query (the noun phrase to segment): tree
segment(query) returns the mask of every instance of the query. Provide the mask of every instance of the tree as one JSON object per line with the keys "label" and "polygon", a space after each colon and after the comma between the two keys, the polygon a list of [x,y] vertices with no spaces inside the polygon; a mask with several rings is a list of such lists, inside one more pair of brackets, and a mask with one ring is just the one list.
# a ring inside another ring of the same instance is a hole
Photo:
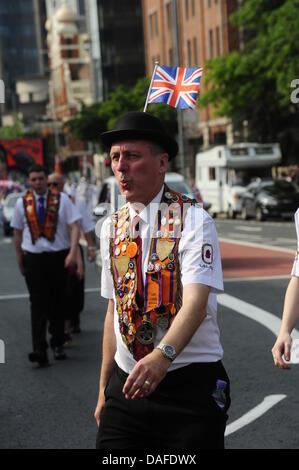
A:
{"label": "tree", "polygon": [[[143,111],[144,106],[150,82],[148,78],[144,78],[137,81],[136,85],[132,88],[128,88],[121,85],[114,90],[106,101],[89,106],[82,105],[81,109],[76,116],[64,124],[79,140],[85,140],[93,142],[99,142],[101,133],[114,127],[116,121],[121,114],[131,111]],[[176,110],[166,105],[160,104],[147,107],[147,111],[160,118],[165,125],[167,131],[173,136],[177,133],[177,123]]]}
{"label": "tree", "polygon": [[231,15],[230,21],[244,32],[244,48],[241,52],[236,51],[208,62],[205,66],[206,73],[205,79],[209,89],[199,97],[199,107],[212,103],[216,115],[225,115],[231,118],[237,127],[246,119],[249,124],[249,138],[253,140],[268,142],[277,140],[281,143],[286,163],[288,156],[295,160],[299,150],[299,108],[291,102],[290,97],[292,92],[291,83],[295,78],[299,78],[299,0],[244,0],[239,11]]}
{"label": "tree", "polygon": [[20,138],[24,136],[24,131],[22,123],[18,120],[17,120],[15,124],[11,126],[7,126],[0,128],[0,139],[4,140],[7,139],[13,139]]}

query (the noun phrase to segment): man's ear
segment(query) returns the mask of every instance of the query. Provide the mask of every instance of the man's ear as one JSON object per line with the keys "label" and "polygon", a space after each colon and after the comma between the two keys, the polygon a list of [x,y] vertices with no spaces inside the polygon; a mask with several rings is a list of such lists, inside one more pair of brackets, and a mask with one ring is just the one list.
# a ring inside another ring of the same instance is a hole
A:
{"label": "man's ear", "polygon": [[165,173],[167,170],[168,164],[168,160],[169,158],[167,153],[164,153],[159,156],[160,158],[160,167],[161,173]]}

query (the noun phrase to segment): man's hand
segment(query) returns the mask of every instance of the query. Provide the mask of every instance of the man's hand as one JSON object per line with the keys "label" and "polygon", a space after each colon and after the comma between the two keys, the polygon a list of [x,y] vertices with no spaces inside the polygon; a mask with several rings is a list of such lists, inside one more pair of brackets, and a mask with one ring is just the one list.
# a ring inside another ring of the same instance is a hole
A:
{"label": "man's hand", "polygon": [[282,355],[284,355],[285,360],[288,361],[290,360],[290,355],[292,339],[290,334],[287,331],[285,332],[282,331],[279,335],[272,349],[272,353],[275,366],[277,366],[283,369],[290,369],[290,366],[283,361]]}
{"label": "man's hand", "polygon": [[87,253],[88,259],[90,262],[94,262],[96,258],[96,251],[95,247],[88,247],[87,249]]}
{"label": "man's hand", "polygon": [[100,417],[105,404],[105,398],[104,393],[100,393],[98,401],[94,415],[94,416],[96,420],[98,428],[99,427],[100,421]]}
{"label": "man's hand", "polygon": [[64,264],[65,268],[68,268],[75,267],[76,263],[76,253],[74,254],[70,251],[66,257],[65,260]]}
{"label": "man's hand", "polygon": [[165,376],[170,365],[171,361],[163,356],[160,350],[154,349],[153,351],[140,360],[138,362],[133,369],[127,379],[123,388],[123,392],[126,399],[131,399],[142,398],[151,394],[156,388]]}

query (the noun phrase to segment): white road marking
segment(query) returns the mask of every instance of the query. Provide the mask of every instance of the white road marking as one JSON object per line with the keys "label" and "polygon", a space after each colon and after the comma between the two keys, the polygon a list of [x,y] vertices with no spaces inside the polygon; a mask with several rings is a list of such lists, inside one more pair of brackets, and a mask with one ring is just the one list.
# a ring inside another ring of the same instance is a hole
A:
{"label": "white road marking", "polygon": [[23,294],[14,294],[4,295],[0,295],[0,300],[10,300],[21,299],[28,298],[29,296],[29,295],[25,293]]}
{"label": "white road marking", "polygon": [[[23,294],[16,294],[0,295],[0,301],[3,300],[12,300],[21,299],[25,299],[29,298],[29,294],[25,293],[21,293]],[[85,290],[85,294],[86,293],[100,292],[100,288],[86,288]]]}
{"label": "white road marking", "polygon": [[0,245],[9,244],[13,243],[12,242],[12,239],[10,238],[2,238],[4,239],[0,240]]}
{"label": "white road marking", "polygon": [[255,226],[240,225],[236,225],[234,228],[237,230],[239,230],[251,232],[261,232],[263,228]]}
{"label": "white road marking", "polygon": [[[253,305],[249,303],[227,294],[219,294],[218,297],[218,303],[223,306],[233,310],[259,323],[268,329],[276,336],[278,335],[281,323],[281,319],[273,314]],[[298,330],[294,329],[292,335],[293,338],[299,339],[299,334]]]}
{"label": "white road marking", "polygon": [[226,428],[225,435],[226,437],[231,434],[237,431],[260,417],[278,403],[287,397],[287,395],[281,394],[273,395],[266,396],[262,402],[258,405],[245,414],[240,418],[229,424]]}

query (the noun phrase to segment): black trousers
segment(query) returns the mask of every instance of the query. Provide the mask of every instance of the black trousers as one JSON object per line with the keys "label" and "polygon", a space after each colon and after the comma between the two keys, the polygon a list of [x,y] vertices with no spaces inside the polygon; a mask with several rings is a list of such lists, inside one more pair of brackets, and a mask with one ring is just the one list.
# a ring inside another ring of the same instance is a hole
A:
{"label": "black trousers", "polygon": [[63,345],[64,341],[64,321],[65,301],[66,281],[67,271],[64,266],[64,262],[69,250],[63,250],[56,252],[44,252],[39,254],[35,254],[27,252],[23,252],[23,262],[24,266],[26,283],[30,294],[31,316],[32,342],[34,351],[44,351],[49,347],[46,339],[47,331],[47,322],[49,322],[49,331],[52,337],[50,343],[52,348]]}
{"label": "black trousers", "polygon": [[[65,319],[70,321],[71,326],[79,326],[80,322],[80,314],[84,307],[84,301],[85,297],[84,293],[85,285],[85,276],[80,281],[74,271],[69,269],[67,275],[66,293],[67,297],[67,309],[65,313]],[[84,254],[81,245],[79,245],[83,262],[84,269],[85,268],[84,261]]]}
{"label": "black trousers", "polygon": [[[105,390],[106,403],[102,412],[96,445],[97,449],[175,449],[224,449],[224,433],[228,416],[227,411],[230,405],[230,396],[229,379],[221,361],[211,363],[195,363],[168,373],[156,389],[149,397],[135,400],[125,400],[122,389],[127,377],[125,372],[117,368],[111,377]],[[227,381],[225,409],[220,408],[213,399],[212,394],[215,388],[217,378]]]}

